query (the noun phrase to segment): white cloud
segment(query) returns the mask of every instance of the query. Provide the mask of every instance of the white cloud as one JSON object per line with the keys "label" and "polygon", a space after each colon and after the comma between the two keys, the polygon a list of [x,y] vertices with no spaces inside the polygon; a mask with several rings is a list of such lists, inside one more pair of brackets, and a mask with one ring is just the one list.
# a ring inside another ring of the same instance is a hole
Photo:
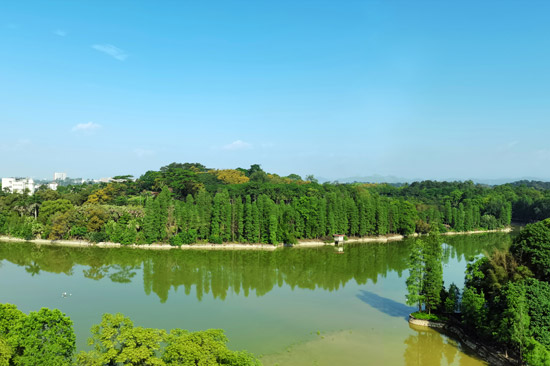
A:
{"label": "white cloud", "polygon": [[83,131],[90,132],[98,129],[101,128],[101,125],[93,122],[89,122],[87,123],[80,123],[76,125],[72,128],[72,131]]}
{"label": "white cloud", "polygon": [[150,156],[155,155],[155,152],[153,150],[138,148],[137,148],[133,150],[133,152],[137,157],[141,158]]}
{"label": "white cloud", "polygon": [[94,44],[96,45],[92,45],[92,48],[100,52],[102,52],[120,61],[124,61],[128,56],[125,51],[113,45],[109,44]]}
{"label": "white cloud", "polygon": [[244,150],[251,149],[252,147],[252,145],[241,140],[236,140],[229,144],[222,146],[222,149],[225,150]]}
{"label": "white cloud", "polygon": [[58,36],[63,37],[67,36],[68,33],[66,31],[59,29],[58,29],[53,32],[53,33]]}

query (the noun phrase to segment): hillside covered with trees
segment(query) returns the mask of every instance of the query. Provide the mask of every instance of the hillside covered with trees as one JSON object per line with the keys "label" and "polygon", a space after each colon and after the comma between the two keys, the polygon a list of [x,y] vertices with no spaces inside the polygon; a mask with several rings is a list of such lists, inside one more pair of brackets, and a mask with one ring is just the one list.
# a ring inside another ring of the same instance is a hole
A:
{"label": "hillside covered with trees", "polygon": [[467,182],[445,182],[425,181],[399,186],[358,183],[346,184],[330,183],[318,184],[312,175],[304,179],[295,174],[283,177],[265,172],[256,164],[247,169],[209,169],[198,163],[173,163],[156,171],[148,171],[136,180],[129,176],[119,176],[109,183],[60,186],[57,191],[41,188],[34,195],[0,192],[0,234],[23,238],[68,239],[88,240],[93,242],[108,241],[126,244],[169,243],[176,245],[204,242],[218,243],[229,242],[256,243],[293,243],[301,239],[328,239],[335,233],[356,237],[392,234],[426,233],[437,227],[439,232],[502,228],[510,225],[511,220],[530,222],[550,216],[550,192],[544,184],[511,184],[492,187]]}

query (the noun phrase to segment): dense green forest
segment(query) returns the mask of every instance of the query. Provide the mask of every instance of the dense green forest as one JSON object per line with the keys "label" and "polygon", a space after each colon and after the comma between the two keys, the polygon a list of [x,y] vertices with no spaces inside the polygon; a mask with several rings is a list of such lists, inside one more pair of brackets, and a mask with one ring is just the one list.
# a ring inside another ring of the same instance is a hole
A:
{"label": "dense green forest", "polygon": [[226,347],[227,339],[223,330],[215,329],[193,332],[181,329],[173,329],[168,333],[164,330],[136,327],[130,319],[122,314],[104,314],[101,323],[92,327],[91,331],[92,335],[88,342],[93,350],[75,355],[75,335],[70,318],[58,310],[45,308],[27,315],[11,304],[0,304],[0,366],[25,366],[48,365],[64,366],[137,365],[164,366],[175,365],[217,365],[240,366],[258,366],[262,364],[253,355],[244,351],[231,351]]}
{"label": "dense green forest", "polygon": [[427,181],[395,186],[384,184],[346,184],[330,183],[318,184],[312,176],[303,179],[295,174],[284,177],[264,172],[258,164],[246,169],[211,170],[198,163],[173,163],[156,171],[149,171],[135,180],[130,176],[118,176],[110,183],[61,186],[56,192],[41,187],[34,195],[0,192],[0,234],[29,239],[35,238],[58,239],[82,239],[94,242],[108,241],[126,244],[165,243],[176,245],[204,242],[218,243],[229,242],[256,243],[293,243],[301,239],[329,239],[334,232],[356,238],[375,235],[425,233],[435,229],[441,232],[500,228],[508,226],[512,220],[530,222],[550,216],[550,192],[544,183],[528,182],[491,187],[467,182],[441,182]]}
{"label": "dense green forest", "polygon": [[550,366],[550,218],[539,222],[526,225],[514,239],[508,250],[498,250],[468,264],[465,279],[465,285],[462,292],[452,283],[447,291],[443,286],[441,259],[443,254],[436,235],[430,235],[426,241],[417,239],[410,254],[407,302],[411,305],[418,305],[419,311],[413,315],[421,319],[437,320],[455,318],[457,314],[464,328],[476,337],[514,354],[521,364],[536,366]]}

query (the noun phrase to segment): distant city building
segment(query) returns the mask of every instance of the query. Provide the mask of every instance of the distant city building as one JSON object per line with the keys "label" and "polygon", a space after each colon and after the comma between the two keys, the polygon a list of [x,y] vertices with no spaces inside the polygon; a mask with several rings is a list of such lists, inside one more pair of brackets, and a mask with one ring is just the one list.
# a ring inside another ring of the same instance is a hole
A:
{"label": "distant city building", "polygon": [[57,190],[58,184],[59,183],[54,182],[52,182],[48,184],[48,188],[52,190]]}
{"label": "distant city building", "polygon": [[112,181],[113,180],[112,177],[107,177],[109,178],[101,178],[97,181],[100,183],[108,183]]}
{"label": "distant city building", "polygon": [[12,193],[23,193],[27,189],[30,194],[34,194],[36,188],[34,180],[31,178],[2,178],[2,190],[8,189],[7,190]]}
{"label": "distant city building", "polygon": [[61,173],[55,172],[54,175],[54,181],[61,180],[66,180],[67,178],[67,174],[65,173]]}

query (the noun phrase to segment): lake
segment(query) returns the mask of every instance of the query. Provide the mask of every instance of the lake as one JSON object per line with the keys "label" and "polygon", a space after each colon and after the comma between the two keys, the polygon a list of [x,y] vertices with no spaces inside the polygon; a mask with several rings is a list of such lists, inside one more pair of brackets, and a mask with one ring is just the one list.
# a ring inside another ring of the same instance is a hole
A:
{"label": "lake", "polygon": [[[346,244],[341,254],[332,246],[316,248],[282,248],[275,251],[154,251],[124,248],[111,249],[40,246],[29,243],[0,243],[0,302],[16,304],[23,312],[36,311],[41,307],[58,308],[73,319],[78,350],[87,350],[86,341],[91,326],[100,322],[102,314],[120,312],[130,317],[136,326],[198,330],[213,328],[223,328],[230,340],[229,348],[248,350],[261,357],[265,365],[486,365],[455,340],[433,330],[409,325],[406,318],[413,309],[405,304],[408,253],[413,239],[408,239],[400,242],[359,244]],[[453,282],[462,287],[467,260],[509,245],[512,237],[505,232],[476,235],[444,237],[444,278],[446,286]],[[61,297],[65,291],[71,296]]]}

